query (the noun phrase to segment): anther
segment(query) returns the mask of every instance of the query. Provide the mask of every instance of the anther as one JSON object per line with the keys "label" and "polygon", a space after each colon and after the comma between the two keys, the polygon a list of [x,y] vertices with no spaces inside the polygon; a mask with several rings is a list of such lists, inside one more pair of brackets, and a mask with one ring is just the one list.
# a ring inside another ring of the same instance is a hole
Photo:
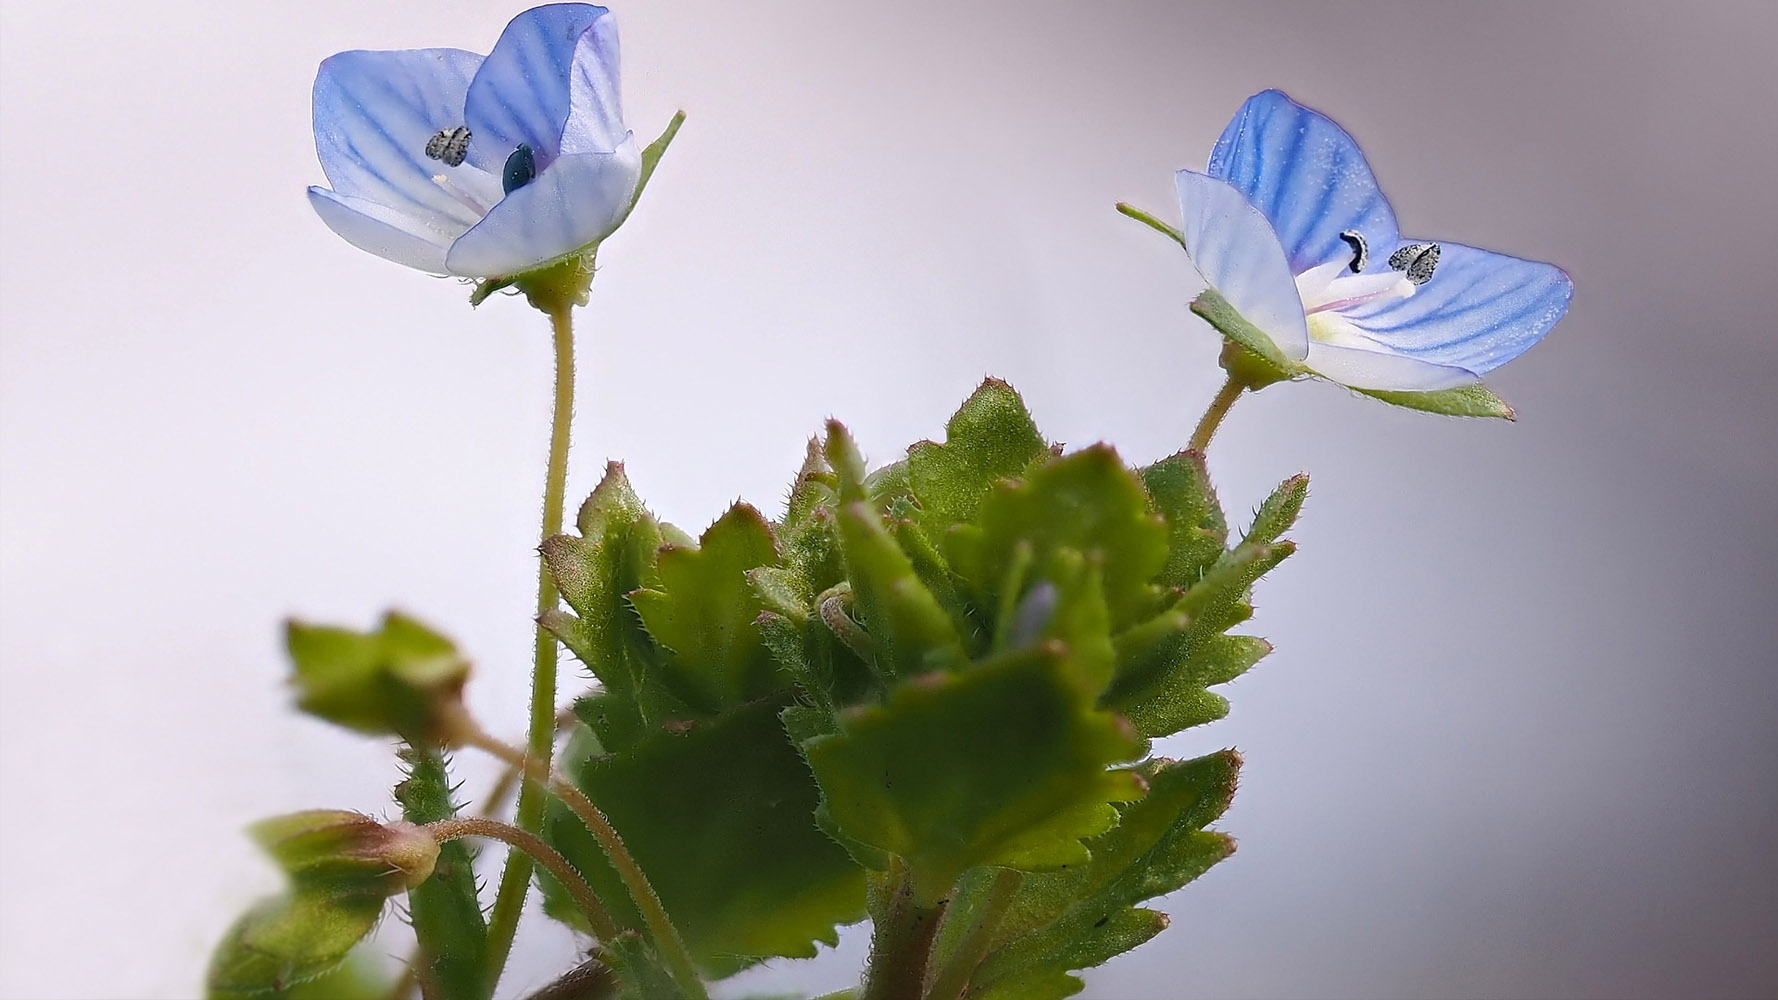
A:
{"label": "anther", "polygon": [[471,132],[466,126],[458,126],[452,129],[439,131],[428,140],[424,149],[425,155],[432,159],[439,160],[448,166],[455,167],[461,165],[464,161],[468,144],[471,138]]}
{"label": "anther", "polygon": [[502,178],[503,190],[507,195],[529,183],[535,178],[537,172],[534,152],[529,145],[520,144],[508,158],[505,164]]}
{"label": "anther", "polygon": [[1440,245],[1435,243],[1417,243],[1404,246],[1392,253],[1388,261],[1390,267],[1395,270],[1404,272],[1408,281],[1416,286],[1425,284],[1432,277],[1440,258]]}
{"label": "anther", "polygon": [[1338,235],[1353,249],[1353,257],[1349,267],[1353,273],[1362,273],[1369,264],[1368,244],[1362,233],[1354,229],[1344,231]]}

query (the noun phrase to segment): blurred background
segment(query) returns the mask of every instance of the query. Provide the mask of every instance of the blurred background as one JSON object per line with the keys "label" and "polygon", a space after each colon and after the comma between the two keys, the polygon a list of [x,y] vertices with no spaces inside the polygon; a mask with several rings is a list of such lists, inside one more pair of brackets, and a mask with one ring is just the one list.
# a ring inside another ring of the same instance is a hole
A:
{"label": "blurred background", "polygon": [[[1296,556],[1261,586],[1253,624],[1279,651],[1229,689],[1233,715],[1164,745],[1175,756],[1234,744],[1248,759],[1240,795],[1222,823],[1241,852],[1165,903],[1172,930],[1088,978],[1087,997],[1698,997],[1778,994],[1778,333],[1773,324],[1778,7],[1767,4],[991,3],[862,6],[809,2],[621,4],[628,120],[647,139],[681,106],[691,117],[634,219],[608,245],[586,310],[571,500],[615,457],[658,513],[695,533],[738,496],[775,511],[808,436],[829,413],[847,421],[877,464],[931,435],[985,373],[1013,381],[1052,440],[1114,443],[1136,464],[1177,450],[1219,382],[1214,335],[1185,310],[1198,284],[1180,252],[1111,208],[1121,198],[1174,218],[1171,171],[1198,166],[1243,98],[1273,85],[1334,116],[1362,141],[1407,231],[1561,263],[1579,288],[1570,315],[1542,345],[1489,381],[1520,410],[1516,425],[1400,412],[1325,384],[1279,386],[1240,402],[1209,456],[1225,502],[1238,516],[1294,471],[1315,477]],[[290,712],[276,626],[288,614],[366,625],[392,604],[446,627],[480,661],[471,701],[497,730],[522,731],[549,382],[547,328],[519,299],[467,308],[467,289],[354,251],[313,217],[302,191],[319,180],[308,93],[318,61],[342,48],[489,47],[518,6],[481,2],[3,2],[0,40],[0,996],[56,998],[195,996],[210,945],[243,905],[279,881],[240,832],[254,817],[316,805],[385,811],[395,768],[387,748]],[[855,931],[834,955],[749,972],[723,994],[846,986],[865,954]],[[572,938],[536,926],[502,995],[533,989],[571,961]]]}

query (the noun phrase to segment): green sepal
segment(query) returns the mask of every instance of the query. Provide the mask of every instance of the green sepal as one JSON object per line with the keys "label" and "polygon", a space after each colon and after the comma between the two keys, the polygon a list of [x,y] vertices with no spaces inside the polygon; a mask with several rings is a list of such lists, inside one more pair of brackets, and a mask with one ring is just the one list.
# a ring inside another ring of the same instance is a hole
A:
{"label": "green sepal", "polygon": [[370,735],[397,735],[410,742],[436,743],[445,737],[441,708],[458,701],[471,666],[449,639],[412,618],[396,612],[388,612],[378,630],[369,632],[290,621],[286,623],[286,646],[293,665],[298,708],[314,716]]}
{"label": "green sepal", "polygon": [[339,895],[320,888],[298,888],[255,904],[228,930],[213,953],[206,977],[206,995],[214,1000],[240,1000],[248,996],[283,993],[298,984],[326,975],[339,967],[354,947],[373,930],[383,913],[384,897],[373,895]]}
{"label": "green sepal", "polygon": [[[419,949],[413,960],[424,970],[437,1000],[485,1000],[493,988],[484,967],[487,931],[474,868],[476,854],[469,840],[460,838],[439,845],[439,853],[432,877],[408,892],[408,909]],[[421,825],[455,818],[458,813],[445,756],[436,749],[409,745],[399,752],[408,776],[395,786],[394,794],[406,821]]]}
{"label": "green sepal", "polygon": [[1155,507],[1167,523],[1169,555],[1157,581],[1168,587],[1185,588],[1195,584],[1223,553],[1228,537],[1227,522],[1212,485],[1202,454],[1192,451],[1182,451],[1142,469],[1140,475]]}
{"label": "green sepal", "polygon": [[1119,825],[1089,842],[1091,862],[1068,870],[1027,875],[1021,883],[994,939],[995,946],[976,972],[969,996],[1024,996],[1011,990],[1016,983],[1061,983],[1061,973],[1095,966],[1142,943],[1165,926],[1165,919],[1135,905],[1181,888],[1234,850],[1232,838],[1202,829],[1221,815],[1233,796],[1240,760],[1231,750],[1188,761],[1149,760],[1134,770],[1145,780],[1149,792],[1140,800],[1119,806]]}
{"label": "green sepal", "polygon": [[[606,813],[661,898],[701,969],[718,978],[767,957],[813,957],[817,942],[837,942],[835,927],[863,917],[865,876],[845,851],[817,828],[814,815],[819,796],[806,763],[779,722],[783,702],[759,701],[730,711],[713,720],[654,732],[623,753],[596,755],[584,732],[576,735],[561,758],[565,771]],[[552,802],[545,820],[544,837],[586,876],[621,927],[641,928],[641,919],[623,885],[584,825],[561,805]],[[549,913],[578,926],[578,912],[561,888],[545,880]]]}
{"label": "green sepal", "polygon": [[909,448],[906,469],[909,488],[920,504],[920,523],[936,535],[953,524],[971,522],[996,481],[1020,475],[1034,461],[1049,456],[1049,449],[1017,392],[1002,380],[989,378],[968,398],[947,423],[945,444],[923,441]]}
{"label": "green sepal", "polygon": [[434,838],[413,824],[400,821],[385,824],[362,814],[344,810],[314,809],[259,820],[248,828],[249,835],[288,875],[295,886],[341,896],[363,895],[383,899],[406,891],[425,882],[433,872],[440,851]]}
{"label": "green sepal", "polygon": [[942,897],[963,870],[988,863],[1031,870],[1085,862],[1088,857],[1080,839],[1105,831],[1116,815],[1109,804],[1139,795],[1139,781],[1128,772],[1106,770],[1109,765],[1135,757],[1142,748],[1121,718],[1094,709],[1079,664],[1060,643],[1050,642],[982,662],[958,674],[932,674],[898,686],[885,706],[855,708],[840,714],[840,732],[806,741],[804,747],[831,816],[847,837],[906,859],[918,903],[927,906]]}
{"label": "green sepal", "polygon": [[660,666],[667,683],[682,700],[706,713],[768,694],[782,686],[771,651],[765,645],[755,621],[766,607],[748,577],[750,571],[778,564],[778,551],[772,529],[752,506],[737,503],[703,533],[696,548],[667,545],[660,549],[657,564],[658,581],[653,588],[635,590],[628,596],[649,635],[668,652]]}
{"label": "green sepal", "polygon": [[1257,509],[1244,540],[1264,544],[1275,542],[1294,526],[1309,491],[1309,476],[1299,473],[1280,484]]}
{"label": "green sepal", "polygon": [[956,573],[969,583],[979,609],[1002,607],[1007,597],[1007,569],[1020,560],[1019,549],[1029,548],[1032,579],[1047,577],[1051,558],[1060,550],[1071,550],[1099,564],[1104,594],[1114,628],[1121,628],[1154,612],[1159,593],[1151,582],[1168,562],[1168,528],[1151,509],[1147,490],[1109,446],[1096,445],[1031,468],[1023,480],[998,482],[981,506],[976,524],[959,526],[946,533],[942,547]]}
{"label": "green sepal", "polygon": [[1481,382],[1450,389],[1424,392],[1407,392],[1359,389],[1354,391],[1396,406],[1439,414],[1464,417],[1490,417],[1511,420],[1517,419],[1513,408]]}
{"label": "green sepal", "polygon": [[1234,354],[1226,350],[1220,358],[1224,368],[1248,387],[1255,389],[1304,374],[1302,366],[1287,357],[1272,338],[1245,318],[1216,289],[1208,287],[1191,302],[1191,311],[1201,317],[1241,351]]}

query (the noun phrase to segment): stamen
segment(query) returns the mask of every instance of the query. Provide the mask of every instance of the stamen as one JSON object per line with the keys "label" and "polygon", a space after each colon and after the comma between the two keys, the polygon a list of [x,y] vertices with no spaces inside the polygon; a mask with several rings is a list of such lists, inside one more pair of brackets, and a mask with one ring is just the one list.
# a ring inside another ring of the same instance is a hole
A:
{"label": "stamen", "polygon": [[1405,278],[1416,286],[1424,284],[1432,277],[1440,258],[1441,249],[1438,243],[1418,243],[1404,246],[1392,253],[1388,261],[1389,266],[1395,270],[1405,272]]}
{"label": "stamen", "polygon": [[1356,230],[1346,230],[1339,234],[1341,239],[1352,247],[1354,254],[1350,265],[1350,269],[1354,274],[1363,272],[1369,264],[1368,244],[1362,233]]}
{"label": "stamen", "polygon": [[472,222],[486,216],[492,206],[482,204],[475,196],[456,183],[446,174],[438,174],[431,178],[433,182],[473,213]]}
{"label": "stamen", "polygon": [[507,195],[529,183],[536,177],[537,171],[534,152],[528,144],[520,144],[508,158],[504,167],[502,180],[503,190]]}
{"label": "stamen", "polygon": [[457,167],[465,161],[467,146],[473,133],[465,126],[458,126],[452,129],[439,131],[429,139],[424,148],[425,155],[432,159],[439,160],[449,167]]}

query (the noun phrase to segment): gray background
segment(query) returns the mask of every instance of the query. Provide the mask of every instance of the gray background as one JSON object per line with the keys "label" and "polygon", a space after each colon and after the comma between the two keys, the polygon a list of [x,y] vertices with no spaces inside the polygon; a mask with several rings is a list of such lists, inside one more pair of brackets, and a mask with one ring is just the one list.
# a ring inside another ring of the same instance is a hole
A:
{"label": "gray background", "polygon": [[[658,513],[697,530],[738,495],[774,510],[808,433],[830,412],[847,420],[877,462],[931,434],[985,372],[1014,381],[1051,437],[1078,445],[1105,438],[1141,463],[1178,448],[1217,383],[1214,337],[1184,310],[1196,283],[1178,252],[1110,208],[1124,198],[1171,216],[1170,171],[1197,165],[1243,98],[1272,85],[1332,114],[1360,138],[1407,229],[1562,263],[1579,287],[1572,312],[1547,342],[1491,380],[1521,410],[1518,424],[1468,423],[1395,411],[1324,384],[1279,386],[1240,403],[1210,457],[1226,502],[1239,513],[1299,468],[1316,477],[1296,556],[1261,587],[1254,629],[1279,651],[1229,691],[1232,717],[1168,742],[1175,755],[1235,744],[1248,756],[1240,797],[1221,825],[1241,838],[1240,854],[1167,903],[1174,929],[1089,979],[1089,996],[1704,996],[1778,993],[1778,626],[1778,413],[1773,261],[1777,17],[1771,4],[932,4],[636,3],[621,5],[630,122],[648,137],[681,105],[691,118],[635,219],[607,248],[584,330],[572,495],[585,495],[606,457],[620,458]],[[0,12],[0,476],[0,992],[9,997],[190,997],[210,944],[242,903],[277,883],[238,831],[258,815],[319,805],[384,810],[394,771],[387,749],[288,712],[275,624],[286,613],[363,623],[390,604],[445,624],[481,662],[471,701],[501,731],[521,731],[548,382],[546,329],[517,299],[468,310],[463,288],[364,256],[331,236],[303,202],[315,165],[307,95],[318,60],[347,47],[489,46],[515,8],[486,3],[6,3]],[[834,957],[755,972],[728,990],[844,985],[863,954],[855,932]],[[566,962],[572,940],[547,930],[526,944],[504,993],[535,985]]]}

